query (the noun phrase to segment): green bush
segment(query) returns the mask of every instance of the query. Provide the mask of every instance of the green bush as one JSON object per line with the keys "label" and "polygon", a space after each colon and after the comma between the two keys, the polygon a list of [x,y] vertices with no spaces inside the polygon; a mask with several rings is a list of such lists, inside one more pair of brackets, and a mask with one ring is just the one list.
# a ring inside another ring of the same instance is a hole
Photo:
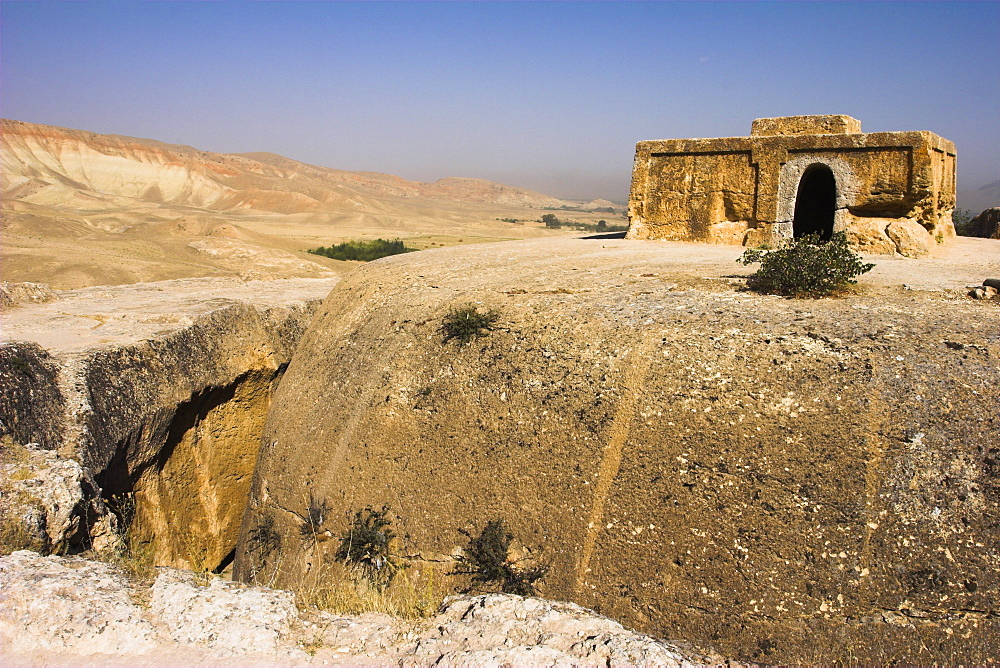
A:
{"label": "green bush", "polygon": [[458,339],[460,346],[468,343],[474,338],[484,336],[487,331],[492,331],[494,326],[499,319],[499,313],[491,309],[481,312],[475,304],[469,304],[465,306],[452,309],[444,318],[441,328],[445,335],[444,339],[445,343],[453,339]]}
{"label": "green bush", "polygon": [[363,510],[357,511],[351,524],[341,537],[341,542],[335,554],[334,559],[360,568],[370,582],[380,589],[386,589],[402,566],[391,553],[391,544],[396,535],[390,528],[391,520],[387,517],[390,507],[384,506],[377,511],[367,507]]}
{"label": "green bush", "polygon": [[561,223],[555,215],[550,213],[551,214],[544,214],[541,218],[541,222],[543,222],[547,228],[551,228],[556,229],[561,227]]}
{"label": "green bush", "polygon": [[393,255],[415,251],[419,249],[407,248],[401,239],[387,240],[379,238],[375,240],[354,240],[328,247],[320,247],[308,250],[307,252],[339,260],[369,261]]}
{"label": "green bush", "polygon": [[871,270],[875,265],[863,262],[861,256],[852,251],[849,247],[846,235],[842,232],[833,233],[831,240],[825,242],[815,235],[809,235],[789,240],[777,249],[749,249],[738,260],[741,264],[761,263],[760,269],[747,280],[748,287],[759,292],[797,297],[819,298],[840,292],[856,282],[856,277]]}
{"label": "green bush", "polygon": [[478,537],[473,537],[463,529],[463,534],[470,538],[469,544],[462,556],[458,558],[458,565],[452,574],[471,576],[471,585],[466,589],[466,593],[480,589],[492,590],[524,596],[532,596],[536,594],[535,583],[547,574],[548,566],[537,566],[523,571],[510,559],[509,548],[514,536],[505,528],[503,519],[488,522]]}

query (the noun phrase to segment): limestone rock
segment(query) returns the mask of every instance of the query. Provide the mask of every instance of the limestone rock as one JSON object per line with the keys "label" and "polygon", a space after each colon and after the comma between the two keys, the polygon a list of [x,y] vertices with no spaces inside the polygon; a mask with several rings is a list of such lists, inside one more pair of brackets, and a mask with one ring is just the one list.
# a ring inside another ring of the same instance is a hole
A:
{"label": "limestone rock", "polygon": [[930,254],[933,248],[934,240],[928,233],[926,229],[916,222],[908,220],[890,222],[886,229],[886,233],[895,245],[897,252],[902,255],[914,258],[924,257]]}
{"label": "limestone rock", "polygon": [[[433,619],[405,620],[373,612],[349,618],[317,610],[298,611],[289,592],[246,586],[165,568],[147,593],[133,588],[110,565],[74,557],[45,557],[22,550],[0,560],[0,649],[7,664],[37,663],[70,665],[93,661],[141,665],[224,664],[462,666],[477,665],[654,665],[667,666],[705,663],[707,658],[679,650],[626,629],[608,619],[572,604],[502,595],[452,597]],[[131,597],[151,595],[147,608],[134,604]]]}
{"label": "limestone rock", "polygon": [[33,546],[46,553],[63,553],[69,550],[92,546],[98,549],[109,549],[117,544],[117,518],[109,512],[100,495],[100,490],[90,472],[74,460],[61,458],[56,452],[41,449],[35,444],[21,446],[9,441],[0,447],[0,522],[10,541],[21,535],[24,547]]}
{"label": "limestone rock", "polygon": [[19,551],[0,559],[0,643],[5,653],[31,654],[37,652],[52,652],[87,657],[97,654],[143,654],[157,645],[156,630],[145,617],[143,610],[132,602],[121,576],[106,564],[76,558],[44,557],[32,552]]}
{"label": "limestone rock", "polygon": [[551,665],[555,666],[598,665],[616,666],[629,665],[691,665],[680,652],[651,638],[627,631],[618,623],[571,603],[562,603],[502,594],[456,597],[448,600],[433,621],[434,631],[420,640],[414,649],[404,656],[403,665]]}
{"label": "limestone rock", "polygon": [[26,303],[38,303],[50,301],[57,298],[55,293],[47,284],[27,282],[13,283],[0,281],[0,308],[7,308]]}
{"label": "limestone rock", "polygon": [[187,571],[169,570],[158,576],[151,590],[150,613],[161,620],[169,621],[169,636],[173,641],[186,645],[201,645],[207,647],[215,656],[237,656],[249,654],[281,655],[290,659],[305,657],[297,645],[292,629],[299,616],[292,593],[261,588],[248,587],[214,578],[208,583]]}
{"label": "limestone rock", "polygon": [[859,252],[866,253],[888,255],[894,254],[897,250],[895,243],[886,233],[886,228],[893,222],[888,219],[861,219],[846,230],[846,235],[851,246]]}
{"label": "limestone rock", "polygon": [[230,279],[189,279],[140,285],[91,288],[65,292],[58,303],[24,306],[4,315],[4,342],[0,347],[0,435],[7,435],[16,443],[35,442],[89,468],[106,496],[135,500],[134,534],[151,542],[157,564],[213,570],[233,551],[260,442],[260,433],[274,383],[280,377],[314,309],[336,280],[299,279],[243,283]]}

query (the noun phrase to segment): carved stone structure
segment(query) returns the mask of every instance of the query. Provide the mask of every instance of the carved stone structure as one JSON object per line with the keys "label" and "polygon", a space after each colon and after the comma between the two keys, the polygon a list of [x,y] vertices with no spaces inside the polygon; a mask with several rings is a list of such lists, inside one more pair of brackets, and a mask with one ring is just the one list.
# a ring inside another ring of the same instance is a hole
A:
{"label": "carved stone structure", "polygon": [[756,245],[816,232],[827,238],[835,231],[845,231],[856,248],[865,252],[926,255],[935,244],[955,235],[951,216],[955,206],[955,144],[927,131],[862,133],[860,121],[849,116],[829,115],[755,119],[749,137],[644,141],[637,143],[629,205],[630,225],[627,238],[681,240]]}

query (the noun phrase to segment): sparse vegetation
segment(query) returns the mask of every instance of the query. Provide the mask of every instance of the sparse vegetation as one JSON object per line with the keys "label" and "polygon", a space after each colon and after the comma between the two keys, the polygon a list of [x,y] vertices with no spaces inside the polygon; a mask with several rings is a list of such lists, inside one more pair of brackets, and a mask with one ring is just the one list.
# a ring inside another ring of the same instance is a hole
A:
{"label": "sparse vegetation", "polygon": [[964,209],[956,208],[952,215],[954,227],[957,235],[964,236],[976,236],[974,228],[971,224],[975,216],[971,211]]}
{"label": "sparse vegetation", "polygon": [[493,330],[494,326],[499,319],[499,313],[491,308],[481,312],[475,303],[452,309],[444,318],[441,329],[445,333],[444,343],[456,338],[461,346],[468,343],[474,338],[485,336],[486,332]]}
{"label": "sparse vegetation", "polygon": [[487,523],[478,537],[474,537],[467,531],[461,530],[470,540],[464,554],[459,559],[459,563],[453,574],[471,576],[471,585],[464,591],[468,593],[477,590],[489,590],[526,596],[536,595],[535,583],[545,576],[548,570],[548,566],[540,565],[525,569],[519,568],[516,561],[511,558],[510,547],[514,537],[506,528],[502,518]]}
{"label": "sparse vegetation", "polygon": [[300,534],[305,541],[310,542],[315,542],[318,534],[325,520],[329,507],[326,499],[320,500],[314,497],[310,491],[308,506],[306,514],[300,527]]}
{"label": "sparse vegetation", "polygon": [[297,605],[301,608],[316,608],[330,611],[343,615],[357,615],[369,612],[377,612],[405,618],[422,618],[431,616],[441,605],[444,595],[440,577],[432,567],[426,567],[424,573],[411,575],[405,571],[385,588],[372,583],[364,571],[346,564],[325,560],[295,587]]}
{"label": "sparse vegetation", "polygon": [[837,232],[826,243],[814,234],[786,241],[779,249],[748,249],[738,261],[743,264],[761,263],[760,269],[747,280],[748,287],[759,292],[802,298],[819,298],[845,291],[851,285],[856,284],[856,277],[871,270],[874,264],[864,262],[860,255],[850,250],[845,233]]}
{"label": "sparse vegetation", "polygon": [[389,506],[376,510],[367,507],[355,513],[354,519],[341,538],[339,547],[334,555],[334,559],[358,569],[375,588],[385,590],[402,567],[391,551],[392,543],[396,536],[390,527],[392,521],[388,518]]}
{"label": "sparse vegetation", "polygon": [[156,575],[154,559],[155,546],[151,540],[144,539],[136,534],[134,527],[136,505],[133,493],[112,496],[107,502],[109,510],[118,517],[118,547],[108,554],[99,555],[104,560],[118,567],[133,581],[146,584],[151,583]]}
{"label": "sparse vegetation", "polygon": [[379,238],[374,240],[354,240],[327,247],[319,247],[306,252],[338,260],[370,261],[393,255],[416,251],[418,249],[406,247],[401,239],[387,240]]}
{"label": "sparse vegetation", "polygon": [[557,229],[561,227],[561,222],[555,214],[548,213],[541,216],[541,222],[544,223],[547,228]]}
{"label": "sparse vegetation", "polygon": [[271,554],[281,548],[282,541],[281,536],[276,529],[274,520],[271,515],[264,515],[256,526],[248,532],[248,548],[250,552],[255,552],[260,556],[261,560],[266,559]]}
{"label": "sparse vegetation", "polygon": [[553,214],[544,214],[540,220],[547,228],[554,229],[571,229],[588,232],[612,232],[627,231],[628,225],[610,225],[604,220],[600,220],[595,224],[575,221],[561,220]]}

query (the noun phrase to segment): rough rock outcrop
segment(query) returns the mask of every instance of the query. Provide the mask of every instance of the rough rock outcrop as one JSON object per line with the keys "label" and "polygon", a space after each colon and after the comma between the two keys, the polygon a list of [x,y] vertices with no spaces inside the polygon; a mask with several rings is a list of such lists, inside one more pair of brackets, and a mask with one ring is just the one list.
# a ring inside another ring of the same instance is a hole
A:
{"label": "rough rock outcrop", "polygon": [[98,550],[105,550],[117,546],[117,517],[109,512],[100,495],[100,490],[89,471],[74,460],[61,458],[56,452],[40,449],[37,444],[19,445],[8,439],[0,447],[0,533],[4,549],[16,547],[33,548],[45,553],[64,553],[92,547]]}
{"label": "rough rock outcrop", "polygon": [[122,575],[107,564],[75,558],[43,557],[30,551],[18,551],[0,559],[0,633],[5,661],[38,653],[53,653],[86,656],[97,654],[142,654],[156,647],[156,631],[141,608],[132,601]]}
{"label": "rough rock outcrop", "polygon": [[[236,557],[237,576],[276,572],[279,586],[294,586],[321,550],[301,533],[311,505],[328,505],[322,529],[340,535],[353,511],[389,504],[403,552],[415,562],[448,562],[489,520],[504,518],[528,557],[552,567],[539,586],[543,596],[582,604],[659,638],[684,638],[738,660],[821,663],[837,661],[990,663],[1000,660],[1000,553],[995,522],[999,514],[1000,348],[995,310],[964,295],[970,272],[937,260],[887,259],[861,281],[858,294],[842,299],[795,301],[741,291],[732,270],[714,279],[704,258],[726,247],[578,239],[439,251],[386,259],[359,269],[337,285],[306,332],[272,401],[243,531],[245,538],[269,526],[284,538],[280,549],[256,550],[244,540]],[[500,313],[495,326],[465,346],[443,342],[442,323],[451,309],[471,303]],[[990,240],[962,240],[957,246],[980,251],[978,276],[995,275],[1000,258]],[[674,249],[691,253],[682,263]]]}
{"label": "rough rock outcrop", "polygon": [[983,211],[970,221],[967,227],[967,235],[971,236],[994,239],[1000,239],[1000,207],[993,207]]}
{"label": "rough rock outcrop", "polygon": [[0,308],[8,308],[24,303],[38,303],[50,301],[56,298],[54,291],[47,285],[39,283],[24,282],[20,283],[10,283],[5,281],[0,283]]}
{"label": "rough rock outcrop", "polygon": [[[116,570],[106,564],[76,558],[44,557],[23,550],[0,559],[0,646],[6,665],[108,662],[150,665],[229,663],[437,666],[480,665],[644,665],[677,666],[701,662],[705,659],[627,630],[617,623],[576,605],[504,595],[452,597],[432,619],[409,621],[373,613],[347,618],[316,610],[298,611],[289,592],[245,586],[164,568],[148,591],[131,587]],[[148,607],[137,606],[131,599],[148,596]]]}
{"label": "rough rock outcrop", "polygon": [[106,497],[126,497],[135,507],[133,532],[152,542],[159,564],[215,570],[233,550],[258,449],[261,430],[273,387],[320,299],[336,281],[307,279],[246,283],[229,280],[191,279],[133,286],[94,288],[65,292],[58,303],[25,306],[5,314],[4,344],[0,345],[0,433],[19,443],[36,443],[89,467]]}

